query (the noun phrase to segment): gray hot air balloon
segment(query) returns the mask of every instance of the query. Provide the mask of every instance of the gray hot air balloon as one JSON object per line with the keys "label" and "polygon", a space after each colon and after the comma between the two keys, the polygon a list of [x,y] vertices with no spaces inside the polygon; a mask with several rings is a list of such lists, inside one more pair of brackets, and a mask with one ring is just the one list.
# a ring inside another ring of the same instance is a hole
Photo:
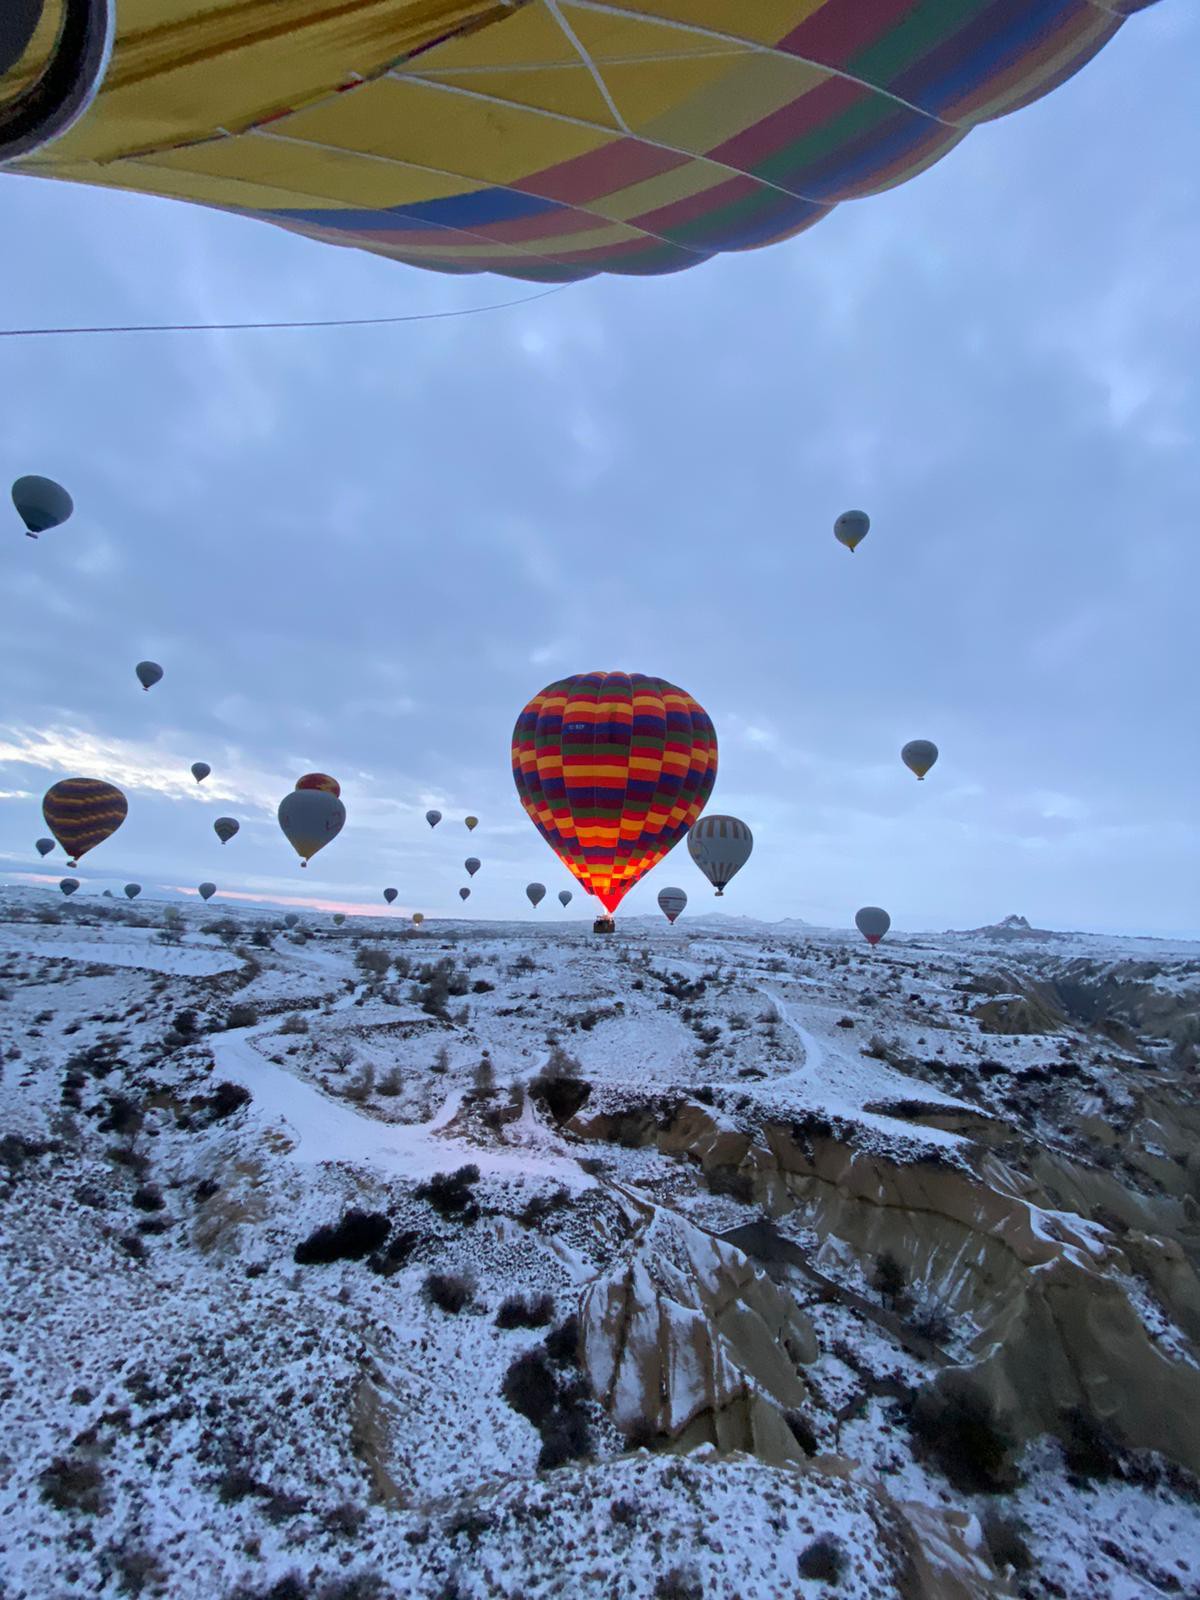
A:
{"label": "gray hot air balloon", "polygon": [[687,903],[687,896],[684,890],[674,887],[665,887],[658,892],[657,904],[672,925],[685,908]]}
{"label": "gray hot air balloon", "polygon": [[300,857],[303,866],[341,831],[346,819],[346,810],[340,799],[327,790],[321,789],[292,790],[285,796],[278,809],[278,819],[281,829]]}
{"label": "gray hot air balloon", "polygon": [[688,836],[688,848],[693,860],[715,888],[718,896],[722,895],[727,884],[749,859],[753,846],[753,835],[745,823],[731,816],[703,815],[692,827]]}
{"label": "gray hot air balloon", "polygon": [[332,920],[334,925],[339,927],[344,924],[347,915],[340,913],[333,914]]}
{"label": "gray hot air balloon", "polygon": [[901,750],[901,758],[905,765],[921,780],[937,761],[939,752],[937,746],[929,740],[918,739],[907,742]]}
{"label": "gray hot air balloon", "polygon": [[107,889],[102,892],[102,897],[107,898],[113,898],[113,892],[111,889]]}
{"label": "gray hot air balloon", "polygon": [[870,520],[867,514],[859,510],[852,510],[842,513],[837,519],[834,526],[835,538],[853,553],[858,544],[866,537],[870,527]]}
{"label": "gray hot air balloon", "polygon": [[471,892],[469,887],[463,886],[458,891],[461,900],[465,902],[469,897]]}
{"label": "gray hot air balloon", "polygon": [[473,815],[469,815],[464,819],[465,825],[469,831],[473,831],[478,824],[478,818]]}
{"label": "gray hot air balloon", "polygon": [[190,770],[197,783],[202,782],[211,772],[211,767],[208,763],[202,762],[196,762],[191,765]]}
{"label": "gray hot air balloon", "polygon": [[202,899],[207,902],[217,891],[216,884],[207,881],[198,885],[198,892]]}
{"label": "gray hot air balloon", "polygon": [[383,892],[383,897],[390,906],[398,897],[398,890],[393,887],[386,887]]}
{"label": "gray hot air balloon", "polygon": [[876,945],[886,934],[890,927],[890,916],[884,909],[874,906],[867,906],[860,909],[855,916],[855,922],[859,931],[871,946]]}
{"label": "gray hot air balloon", "polygon": [[295,913],[287,913],[284,918],[285,926],[290,929],[296,927],[300,920],[299,915]]}
{"label": "gray hot air balloon", "polygon": [[164,675],[162,667],[156,663],[149,661],[143,661],[138,663],[135,669],[136,675],[144,690],[148,691],[151,687],[160,681]]}
{"label": "gray hot air balloon", "polygon": [[213,828],[222,844],[226,843],[240,831],[240,825],[237,820],[230,817],[220,817],[214,821]]}
{"label": "gray hot air balloon", "polygon": [[569,905],[573,897],[571,890],[564,890],[559,891],[558,896],[559,902],[564,908]]}
{"label": "gray hot air balloon", "polygon": [[124,892],[127,898],[131,900],[135,899],[141,892],[141,885],[136,883],[129,883],[124,886]]}
{"label": "gray hot air balloon", "polygon": [[442,814],[439,810],[431,809],[425,813],[425,818],[431,828],[436,827],[442,818]]}
{"label": "gray hot air balloon", "polygon": [[465,869],[469,876],[474,876],[480,868],[481,864],[479,858],[469,857],[464,863]]}
{"label": "gray hot air balloon", "polygon": [[74,878],[68,877],[61,880],[59,886],[63,895],[68,897],[74,894],[80,887],[79,881]]}
{"label": "gray hot air balloon", "polygon": [[67,490],[51,479],[35,475],[20,477],[13,484],[11,493],[14,504],[25,526],[27,536],[36,539],[39,534],[63,523],[72,515],[73,501]]}
{"label": "gray hot air balloon", "polygon": [[534,882],[528,884],[525,892],[532,905],[536,908],[545,896],[546,892],[545,886],[540,883]]}
{"label": "gray hot air balloon", "polygon": [[47,838],[41,838],[36,841],[36,848],[40,856],[43,857],[52,852],[55,847],[54,840]]}

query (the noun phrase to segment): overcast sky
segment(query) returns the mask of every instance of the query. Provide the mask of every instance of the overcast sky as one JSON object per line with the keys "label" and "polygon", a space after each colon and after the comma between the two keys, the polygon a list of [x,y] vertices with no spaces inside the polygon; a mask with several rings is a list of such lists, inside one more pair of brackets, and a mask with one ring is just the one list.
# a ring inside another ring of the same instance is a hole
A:
{"label": "overcast sky", "polygon": [[[849,204],[795,241],[655,280],[594,279],[514,310],[387,329],[0,341],[0,476],[46,472],[74,493],[76,517],[35,544],[0,514],[5,626],[0,644],[0,869],[8,882],[53,881],[32,850],[47,784],[70,774],[109,777],[129,793],[129,821],[78,873],[89,892],[139,878],[148,890],[215,879],[223,891],[377,909],[384,884],[400,889],[396,910],[457,913],[466,855],[483,857],[467,913],[502,918],[523,912],[525,882],[572,883],[521,811],[508,771],[511,725],[529,696],[558,675],[607,667],[658,674],[687,688],[713,715],[722,754],[712,808],[744,817],[757,839],[753,858],[720,905],[730,912],[842,925],[864,901],[886,905],[900,928],[971,927],[1017,911],[1043,926],[1200,935],[1198,450],[1200,347],[1200,13],[1186,0],[1162,0],[1053,97],[971,136],[932,172],[890,194]],[[0,179],[0,320],[5,325],[392,314],[484,305],[532,292],[499,278],[443,279],[197,208],[9,176]],[[275,805],[313,767],[340,777],[349,824],[304,873],[277,831]],[[626,899],[624,911],[647,912],[664,883],[685,887],[695,912],[716,907],[683,845]],[[873,532],[853,558],[831,538],[834,516],[854,505],[871,513]],[[924,785],[899,765],[900,745],[932,737],[943,756]],[[145,656],[164,664],[165,681],[144,695],[132,671]],[[242,834],[223,849],[210,829],[219,813],[241,817]],[[199,758],[215,770],[199,790],[186,769]],[[422,816],[432,804],[447,815],[432,834]]]}

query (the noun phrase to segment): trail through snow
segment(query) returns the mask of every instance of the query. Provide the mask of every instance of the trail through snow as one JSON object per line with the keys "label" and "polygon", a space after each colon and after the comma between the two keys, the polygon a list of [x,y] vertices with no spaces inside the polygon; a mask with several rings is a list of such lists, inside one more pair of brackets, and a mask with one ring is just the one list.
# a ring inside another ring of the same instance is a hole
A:
{"label": "trail through snow", "polygon": [[263,1128],[284,1126],[293,1143],[291,1159],[308,1163],[364,1163],[398,1177],[419,1178],[471,1161],[485,1174],[549,1176],[575,1192],[594,1184],[573,1159],[550,1149],[481,1147],[455,1135],[452,1125],[463,1101],[462,1091],[451,1092],[432,1120],[417,1124],[383,1123],[351,1105],[327,1096],[317,1087],[267,1059],[254,1047],[255,1028],[228,1031],[211,1039],[216,1076],[242,1085],[253,1095],[250,1112]]}

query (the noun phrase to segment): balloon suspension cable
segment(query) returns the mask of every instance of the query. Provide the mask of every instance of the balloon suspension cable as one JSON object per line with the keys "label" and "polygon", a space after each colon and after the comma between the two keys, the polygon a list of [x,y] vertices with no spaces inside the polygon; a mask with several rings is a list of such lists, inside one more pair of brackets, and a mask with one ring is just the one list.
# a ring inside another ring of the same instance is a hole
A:
{"label": "balloon suspension cable", "polygon": [[119,325],[95,325],[0,328],[0,338],[44,337],[89,335],[320,329],[359,327],[374,327],[450,319],[489,313],[530,304],[559,293],[573,285],[564,283],[517,299],[439,311],[375,317],[204,323],[174,323]]}

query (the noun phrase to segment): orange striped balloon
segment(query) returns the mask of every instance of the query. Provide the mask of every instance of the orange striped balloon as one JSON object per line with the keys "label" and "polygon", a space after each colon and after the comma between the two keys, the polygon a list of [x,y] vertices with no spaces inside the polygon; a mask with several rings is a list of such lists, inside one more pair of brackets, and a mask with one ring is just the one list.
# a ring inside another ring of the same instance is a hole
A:
{"label": "orange striped balloon", "polygon": [[108,838],[125,820],[128,810],[126,796],[114,786],[99,780],[84,778],[60,780],[46,792],[43,801],[43,814],[48,828],[70,859],[68,864],[74,866],[83,855]]}
{"label": "orange striped balloon", "polygon": [[717,737],[707,713],[689,694],[662,679],[638,674],[596,672],[577,675],[551,684],[531,700],[517,720],[512,742],[513,777],[524,807],[538,829],[581,884],[611,913],[628,891],[683,838],[708,801],[717,771]]}

